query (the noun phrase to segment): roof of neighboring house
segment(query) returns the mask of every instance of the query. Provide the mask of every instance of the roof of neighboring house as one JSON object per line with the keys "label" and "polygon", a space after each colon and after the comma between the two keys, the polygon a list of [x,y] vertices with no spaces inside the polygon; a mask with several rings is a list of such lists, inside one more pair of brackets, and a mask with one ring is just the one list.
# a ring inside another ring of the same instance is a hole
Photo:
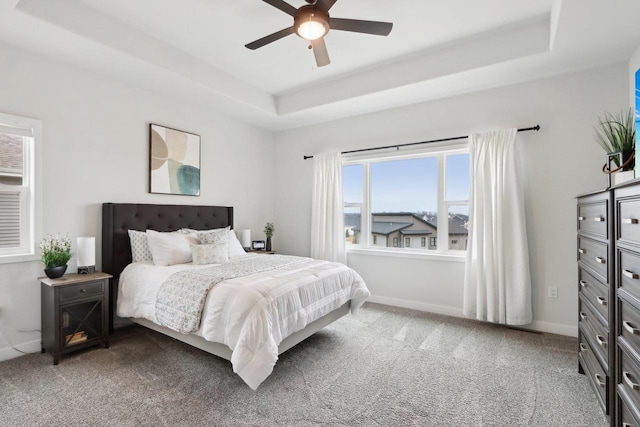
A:
{"label": "roof of neighboring house", "polygon": [[406,235],[429,235],[434,234],[430,231],[426,230],[403,230],[402,229],[401,234]]}
{"label": "roof of neighboring house", "polygon": [[408,217],[406,216],[412,217],[430,226],[435,227],[436,227],[435,223],[434,223],[415,213],[409,212],[392,212],[390,213],[372,213],[372,217],[379,216],[401,216]]}
{"label": "roof of neighboring house", "polygon": [[[457,214],[449,217],[449,234],[468,234],[467,224],[468,222],[468,216],[464,215]],[[433,224],[437,227],[437,217],[433,217],[431,220]]]}
{"label": "roof of neighboring house", "polygon": [[[412,223],[388,222],[372,222],[372,228],[371,232],[374,234],[378,234],[387,235],[396,232],[413,225]],[[360,227],[354,227],[353,230],[356,231],[360,231]]]}

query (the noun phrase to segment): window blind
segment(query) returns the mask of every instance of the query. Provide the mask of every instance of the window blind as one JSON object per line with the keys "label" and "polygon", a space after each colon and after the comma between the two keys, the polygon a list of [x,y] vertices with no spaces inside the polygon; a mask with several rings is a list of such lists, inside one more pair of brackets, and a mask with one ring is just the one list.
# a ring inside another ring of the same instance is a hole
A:
{"label": "window blind", "polygon": [[13,248],[21,246],[21,238],[20,234],[21,226],[21,190],[0,190],[0,248]]}

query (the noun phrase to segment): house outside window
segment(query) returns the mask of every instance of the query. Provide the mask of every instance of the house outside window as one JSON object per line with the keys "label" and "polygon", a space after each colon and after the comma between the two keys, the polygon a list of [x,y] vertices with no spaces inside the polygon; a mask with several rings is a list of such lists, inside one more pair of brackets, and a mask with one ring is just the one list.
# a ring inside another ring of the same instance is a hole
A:
{"label": "house outside window", "polygon": [[36,239],[39,235],[40,221],[36,214],[36,210],[40,201],[39,194],[40,190],[37,179],[36,160],[40,148],[41,122],[37,120],[0,113],[0,263],[21,261],[33,258],[36,250],[35,243]]}
{"label": "house outside window", "polygon": [[[420,251],[438,253],[466,250],[468,237],[469,155],[465,144],[445,149],[415,151],[411,153],[369,155],[351,159],[343,158],[343,186],[345,217],[345,227],[350,226],[358,245],[348,245],[347,250],[351,247],[367,248],[391,246],[399,251]],[[445,235],[444,239],[436,239],[440,235]],[[412,240],[415,247],[411,247]]]}

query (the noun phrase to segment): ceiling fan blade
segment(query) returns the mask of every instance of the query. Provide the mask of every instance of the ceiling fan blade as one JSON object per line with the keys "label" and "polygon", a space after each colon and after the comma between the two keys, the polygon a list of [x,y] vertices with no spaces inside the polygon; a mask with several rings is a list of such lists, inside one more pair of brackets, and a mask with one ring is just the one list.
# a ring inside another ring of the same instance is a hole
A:
{"label": "ceiling fan blade", "polygon": [[263,0],[264,2],[269,4],[274,7],[292,16],[295,16],[297,9],[289,4],[282,0]]}
{"label": "ceiling fan blade", "polygon": [[337,0],[317,0],[315,4],[321,8],[323,10],[327,11],[335,4]]}
{"label": "ceiling fan blade", "polygon": [[311,43],[317,66],[320,67],[330,64],[330,60],[324,39],[322,37],[311,41]]}
{"label": "ceiling fan blade", "polygon": [[393,25],[392,23],[373,21],[347,19],[335,18],[331,18],[329,23],[331,30],[337,30],[355,32],[377,35],[386,36],[391,32]]}
{"label": "ceiling fan blade", "polygon": [[292,26],[288,28],[284,29],[267,36],[245,45],[249,49],[254,50],[264,46],[268,44],[278,40],[284,37],[294,33],[294,29]]}

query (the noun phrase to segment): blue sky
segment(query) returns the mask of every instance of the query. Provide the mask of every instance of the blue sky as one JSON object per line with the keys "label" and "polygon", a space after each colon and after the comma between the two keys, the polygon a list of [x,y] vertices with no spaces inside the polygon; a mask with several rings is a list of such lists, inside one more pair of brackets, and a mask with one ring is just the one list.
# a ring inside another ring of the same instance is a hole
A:
{"label": "blue sky", "polygon": [[[382,162],[371,163],[371,198],[372,212],[394,212],[405,211],[412,212],[437,210],[437,161],[436,157]],[[469,179],[469,167],[468,154],[446,156],[447,200],[464,200],[468,199]],[[343,192],[345,202],[362,203],[363,181],[363,165],[348,165],[343,168]]]}

